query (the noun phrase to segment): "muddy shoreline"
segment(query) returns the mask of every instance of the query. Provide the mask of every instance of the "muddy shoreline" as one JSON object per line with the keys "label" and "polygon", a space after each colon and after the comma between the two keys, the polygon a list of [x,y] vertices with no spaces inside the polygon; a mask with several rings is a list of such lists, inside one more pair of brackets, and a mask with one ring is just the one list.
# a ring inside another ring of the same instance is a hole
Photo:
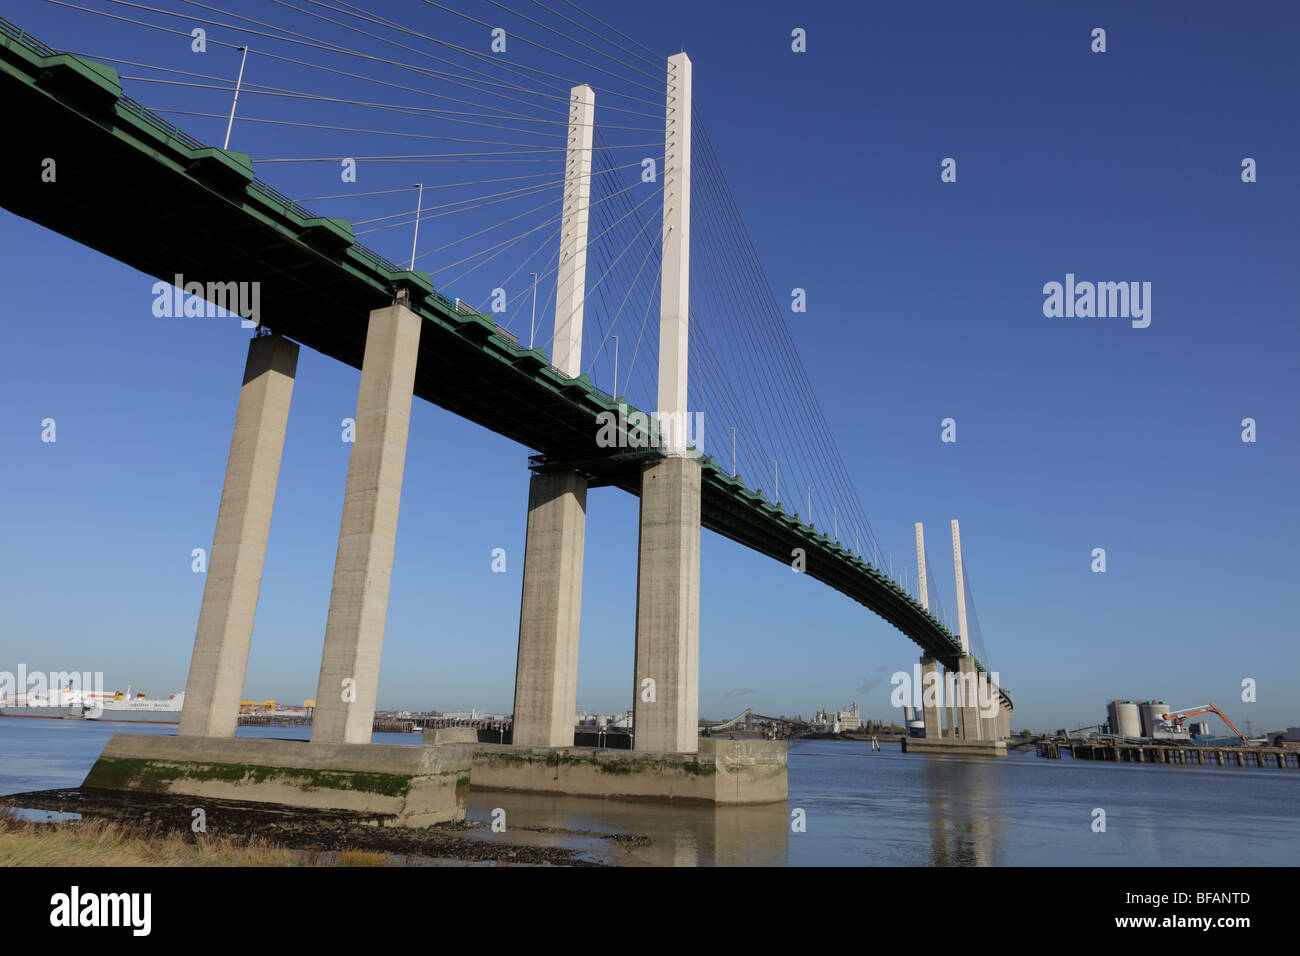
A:
{"label": "muddy shoreline", "polygon": [[[408,858],[412,866],[445,864],[587,866],[613,865],[610,857],[650,842],[643,836],[545,827],[511,827],[523,842],[512,841],[512,832],[497,833],[484,821],[468,821],[417,828],[393,825],[391,815],[376,815],[198,798],[166,794],[84,788],[71,788],[13,794],[0,798],[0,802],[18,808],[73,814],[165,832],[176,832],[193,841],[194,808],[201,804],[207,834],[244,838],[257,837],[290,850],[330,853],[351,849],[379,852]],[[581,843],[587,849],[538,844],[549,840]]]}

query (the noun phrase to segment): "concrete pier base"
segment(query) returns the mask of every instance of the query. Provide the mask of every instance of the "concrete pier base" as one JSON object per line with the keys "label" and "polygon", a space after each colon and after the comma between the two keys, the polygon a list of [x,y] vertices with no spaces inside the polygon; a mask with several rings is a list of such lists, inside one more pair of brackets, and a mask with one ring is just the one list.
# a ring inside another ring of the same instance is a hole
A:
{"label": "concrete pier base", "polygon": [[902,742],[902,751],[908,753],[960,754],[970,756],[1007,757],[1007,746],[1005,740],[966,740],[942,738],[937,740],[903,737]]}
{"label": "concrete pier base", "polygon": [[343,810],[389,817],[394,825],[417,826],[464,820],[472,757],[467,746],[416,746],[373,744],[325,744],[273,739],[114,734],[83,783],[83,787],[192,795],[200,807],[203,797],[310,808]]}
{"label": "concrete pier base", "polygon": [[[610,798],[724,805],[784,803],[788,799],[787,750],[786,741],[722,740],[702,738],[695,753],[665,753],[569,747],[547,748],[477,743],[465,749],[473,751],[472,778],[475,790],[481,789]],[[433,739],[441,731],[425,731],[425,741]]]}

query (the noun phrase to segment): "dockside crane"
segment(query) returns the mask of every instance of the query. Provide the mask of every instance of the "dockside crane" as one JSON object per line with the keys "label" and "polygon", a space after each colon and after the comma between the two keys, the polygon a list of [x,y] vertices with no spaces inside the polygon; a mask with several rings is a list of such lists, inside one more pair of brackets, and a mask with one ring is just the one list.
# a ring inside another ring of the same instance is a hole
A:
{"label": "dockside crane", "polygon": [[1162,720],[1171,721],[1177,729],[1182,730],[1183,722],[1188,718],[1208,713],[1214,713],[1226,724],[1229,729],[1241,739],[1244,745],[1249,745],[1249,741],[1232,723],[1214,703],[1176,711],[1161,715]]}

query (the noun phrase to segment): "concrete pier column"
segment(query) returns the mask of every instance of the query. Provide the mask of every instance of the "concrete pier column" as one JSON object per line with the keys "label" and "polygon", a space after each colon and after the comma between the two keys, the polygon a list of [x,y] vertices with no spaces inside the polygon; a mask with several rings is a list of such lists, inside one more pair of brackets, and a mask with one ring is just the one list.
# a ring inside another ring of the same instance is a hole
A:
{"label": "concrete pier column", "polygon": [[698,751],[698,685],[701,467],[696,459],[672,457],[643,465],[641,489],[636,630],[633,743],[636,750],[694,753]]}
{"label": "concrete pier column", "polygon": [[956,686],[956,676],[952,671],[945,667],[944,672],[944,696],[946,716],[946,724],[945,737],[951,739],[960,739],[960,731],[957,724],[955,704]]}
{"label": "concrete pier column", "polygon": [[253,337],[249,347],[212,546],[178,734],[182,736],[231,737],[235,735],[282,453],[299,346],[278,335]]}
{"label": "concrete pier column", "polygon": [[942,732],[940,722],[940,699],[942,688],[936,660],[924,654],[920,659],[921,671],[921,688],[923,719],[926,739],[934,741],[942,738]]}
{"label": "concrete pier column", "polygon": [[969,741],[982,739],[978,704],[979,688],[979,673],[976,668],[974,658],[967,654],[960,657],[957,687],[957,707],[962,739]]}
{"label": "concrete pier column", "polygon": [[[1001,702],[996,693],[996,689],[992,682],[991,675],[982,671],[979,676],[980,688],[980,703],[981,739],[988,740],[995,740],[999,738],[998,723],[998,714]],[[985,706],[986,701],[991,708],[995,708],[992,713],[988,713]]]}
{"label": "concrete pier column", "polygon": [[419,316],[398,304],[370,313],[357,406],[355,440],[351,450],[311,738],[312,743],[369,743],[371,737],[386,616],[421,323]]}
{"label": "concrete pier column", "polygon": [[576,696],[587,490],[586,477],[574,472],[546,472],[534,475],[530,482],[514,706],[513,742],[516,746],[573,747],[576,718]]}

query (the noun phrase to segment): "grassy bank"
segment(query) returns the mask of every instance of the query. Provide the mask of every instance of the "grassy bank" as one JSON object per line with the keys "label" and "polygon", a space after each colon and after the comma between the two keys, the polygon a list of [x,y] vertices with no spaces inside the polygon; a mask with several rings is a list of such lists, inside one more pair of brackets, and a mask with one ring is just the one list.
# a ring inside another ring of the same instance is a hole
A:
{"label": "grassy bank", "polygon": [[332,854],[283,848],[257,837],[219,837],[208,834],[191,834],[192,839],[177,831],[161,832],[158,826],[149,827],[96,820],[56,823],[22,820],[0,808],[0,866],[326,866],[384,866],[389,855],[371,851],[346,849]]}

